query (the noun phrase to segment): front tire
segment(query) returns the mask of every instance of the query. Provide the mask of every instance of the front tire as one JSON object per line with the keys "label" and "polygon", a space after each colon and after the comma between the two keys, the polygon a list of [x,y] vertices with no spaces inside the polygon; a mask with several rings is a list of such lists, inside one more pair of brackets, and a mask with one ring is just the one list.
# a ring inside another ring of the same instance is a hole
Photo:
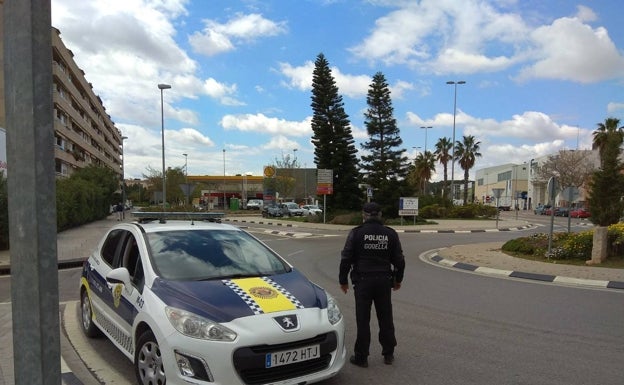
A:
{"label": "front tire", "polygon": [[166,377],[162,360],[162,355],[157,341],[152,331],[147,330],[138,338],[134,362],[135,372],[139,385],[166,385]]}
{"label": "front tire", "polygon": [[86,289],[82,289],[81,292],[81,324],[83,333],[88,337],[93,338],[101,336],[101,332],[93,322],[93,312],[91,303],[88,295]]}

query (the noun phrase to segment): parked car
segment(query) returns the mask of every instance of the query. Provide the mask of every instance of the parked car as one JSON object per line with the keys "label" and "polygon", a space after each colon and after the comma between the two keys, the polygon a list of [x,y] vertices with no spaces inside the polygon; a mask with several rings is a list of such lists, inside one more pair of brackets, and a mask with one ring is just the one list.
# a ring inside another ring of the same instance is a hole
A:
{"label": "parked car", "polygon": [[534,210],[534,214],[539,215],[545,215],[545,212],[546,210],[551,208],[553,206],[549,205],[538,205]]}
{"label": "parked car", "polygon": [[552,216],[555,209],[551,207],[546,208],[543,212],[543,215],[550,216]]}
{"label": "parked car", "polygon": [[591,216],[589,210],[588,210],[584,208],[576,208],[578,209],[571,210],[570,213],[569,212],[571,218],[588,218]]}
{"label": "parked car", "polygon": [[498,210],[501,211],[509,211],[511,210],[511,206],[501,205],[499,207],[498,205]]}
{"label": "parked car", "polygon": [[317,205],[304,205],[300,208],[303,210],[303,214],[304,216],[313,215],[319,215],[323,213],[322,209]]}
{"label": "parked car", "polygon": [[154,220],[144,219],[140,222],[116,224],[106,232],[97,247],[84,263],[79,283],[81,329],[87,337],[106,336],[132,363],[138,384],[222,384],[235,385],[267,383],[311,384],[336,375],[344,365],[346,356],[344,320],[336,301],[327,291],[310,281],[297,269],[251,234],[233,225],[197,220],[171,220],[161,223],[162,213],[154,213]]}
{"label": "parked car", "polygon": [[262,210],[262,216],[265,217],[281,217],[284,215],[282,209],[279,204],[272,203],[271,204],[265,205]]}
{"label": "parked car", "polygon": [[554,214],[555,216],[566,217],[568,216],[570,210],[566,207],[560,207],[555,209],[555,213]]}
{"label": "parked car", "polygon": [[262,210],[263,206],[263,201],[260,199],[249,199],[246,206],[247,210]]}
{"label": "parked car", "polygon": [[294,202],[286,202],[279,205],[282,211],[283,216],[303,216],[303,209],[302,209]]}

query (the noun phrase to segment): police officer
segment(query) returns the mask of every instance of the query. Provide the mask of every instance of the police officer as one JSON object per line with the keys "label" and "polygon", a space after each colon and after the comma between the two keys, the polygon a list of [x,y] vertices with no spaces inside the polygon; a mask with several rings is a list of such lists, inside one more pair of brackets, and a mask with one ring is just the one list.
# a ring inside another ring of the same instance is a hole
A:
{"label": "police officer", "polygon": [[394,349],[397,343],[395,336],[391,298],[391,291],[400,289],[405,267],[405,263],[401,244],[396,231],[383,225],[381,218],[381,208],[376,202],[368,202],[363,207],[363,224],[352,229],[347,238],[344,248],[341,253],[341,259],[339,273],[339,283],[343,292],[348,293],[348,276],[350,271],[354,291],[356,310],[357,336],[354,348],[354,353],[349,360],[352,364],[362,367],[368,367],[368,359],[371,335],[370,328],[370,317],[372,304],[374,303],[379,326],[379,341],[381,345],[385,364],[390,365],[394,362]]}

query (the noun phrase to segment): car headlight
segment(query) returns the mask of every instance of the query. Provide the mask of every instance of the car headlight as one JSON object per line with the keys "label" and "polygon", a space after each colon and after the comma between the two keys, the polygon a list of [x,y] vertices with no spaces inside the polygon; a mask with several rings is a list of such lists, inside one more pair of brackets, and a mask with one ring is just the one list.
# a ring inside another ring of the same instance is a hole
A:
{"label": "car headlight", "polygon": [[338,305],[337,301],[328,293],[326,293],[327,297],[327,310],[328,318],[329,322],[333,325],[339,322],[342,318],[342,314]]}
{"label": "car headlight", "polygon": [[184,335],[195,338],[217,341],[232,341],[236,339],[237,335],[234,331],[220,324],[203,317],[197,315],[183,310],[166,306],[165,311],[167,317],[174,328]]}

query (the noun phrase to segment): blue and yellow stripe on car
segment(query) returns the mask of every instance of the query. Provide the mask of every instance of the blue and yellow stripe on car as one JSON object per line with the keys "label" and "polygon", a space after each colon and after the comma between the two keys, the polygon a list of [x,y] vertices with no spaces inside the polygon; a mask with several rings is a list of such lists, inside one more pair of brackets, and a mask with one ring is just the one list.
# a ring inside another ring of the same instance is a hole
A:
{"label": "blue and yellow stripe on car", "polygon": [[274,281],[267,277],[259,277],[257,278],[250,278],[223,280],[223,283],[231,289],[247,304],[254,314],[261,314],[281,311],[285,311],[305,308],[298,299],[283,287]]}

